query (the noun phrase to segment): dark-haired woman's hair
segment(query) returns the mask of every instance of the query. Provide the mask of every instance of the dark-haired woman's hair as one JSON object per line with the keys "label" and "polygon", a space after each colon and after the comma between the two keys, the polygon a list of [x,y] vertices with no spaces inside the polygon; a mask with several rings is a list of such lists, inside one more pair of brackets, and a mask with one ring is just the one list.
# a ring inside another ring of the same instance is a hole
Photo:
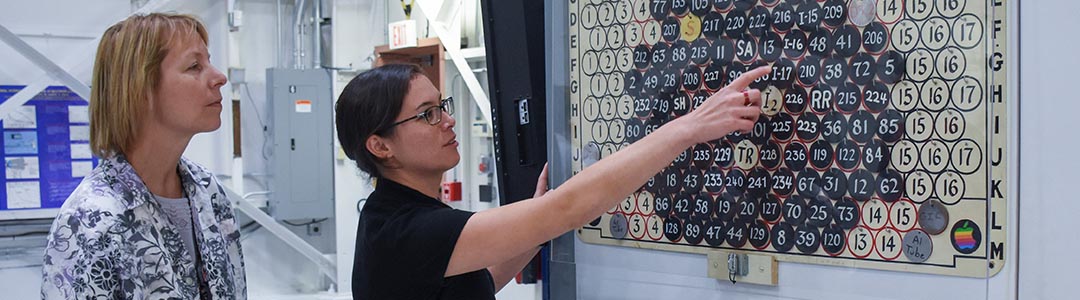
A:
{"label": "dark-haired woman's hair", "polygon": [[389,64],[360,73],[345,86],[336,104],[336,123],[339,141],[347,157],[355,161],[359,169],[374,178],[380,178],[382,175],[377,167],[379,161],[366,147],[366,140],[373,135],[387,136],[393,134],[394,128],[388,128],[400,112],[412,79],[422,74],[422,70],[417,65],[401,64]]}

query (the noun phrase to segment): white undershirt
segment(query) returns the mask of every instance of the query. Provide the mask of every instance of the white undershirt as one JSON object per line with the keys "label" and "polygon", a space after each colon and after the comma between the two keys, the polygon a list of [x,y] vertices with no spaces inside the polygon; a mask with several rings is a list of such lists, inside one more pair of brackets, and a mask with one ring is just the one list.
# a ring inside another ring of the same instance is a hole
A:
{"label": "white undershirt", "polygon": [[194,240],[192,219],[192,210],[189,199],[185,198],[168,198],[154,195],[156,201],[158,202],[170,221],[176,226],[182,238],[185,247],[194,261],[196,254],[194,247]]}

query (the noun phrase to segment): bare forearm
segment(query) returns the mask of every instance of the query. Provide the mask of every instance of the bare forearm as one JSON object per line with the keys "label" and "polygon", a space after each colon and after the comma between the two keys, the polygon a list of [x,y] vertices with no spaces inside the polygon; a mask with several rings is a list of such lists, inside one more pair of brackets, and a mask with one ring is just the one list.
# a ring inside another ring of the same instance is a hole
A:
{"label": "bare forearm", "polygon": [[[462,273],[480,268],[504,264],[515,259],[498,258],[497,253],[516,253],[535,252],[534,246],[582,225],[615,205],[646,182],[649,178],[671,162],[679,153],[690,145],[683,133],[685,124],[677,119],[639,141],[592,165],[556,189],[548,192],[542,196],[479,212],[471,218],[457,245],[447,272],[448,276]],[[481,245],[474,245],[464,241],[503,235],[505,239],[488,239]],[[525,264],[521,261],[505,280],[512,276]],[[458,261],[472,263],[458,265]],[[496,283],[502,282],[496,277]]]}
{"label": "bare forearm", "polygon": [[497,291],[501,289],[524,268],[524,266],[533,259],[541,247],[536,247],[517,256],[506,262],[487,268],[492,275],[494,285]]}
{"label": "bare forearm", "polygon": [[554,190],[536,198],[476,213],[467,223],[455,247],[446,275],[450,276],[501,264],[541,243],[582,225],[600,215],[636,190],[655,174],[671,163],[678,154],[694,144],[718,139],[736,130],[745,132],[751,129],[761,113],[761,91],[746,89],[752,81],[767,74],[771,68],[766,66],[752,70],[733,80],[731,84],[710,96],[707,100],[688,114],[673,120],[642,139],[590,166]]}
{"label": "bare forearm", "polygon": [[546,195],[554,206],[567,208],[562,212],[566,223],[560,225],[563,232],[577,227],[599,216],[635,191],[649,179],[668,165],[683,151],[692,145],[683,132],[688,124],[679,124],[679,120],[675,120],[668,126],[664,126],[641,140],[590,166],[559,187]]}

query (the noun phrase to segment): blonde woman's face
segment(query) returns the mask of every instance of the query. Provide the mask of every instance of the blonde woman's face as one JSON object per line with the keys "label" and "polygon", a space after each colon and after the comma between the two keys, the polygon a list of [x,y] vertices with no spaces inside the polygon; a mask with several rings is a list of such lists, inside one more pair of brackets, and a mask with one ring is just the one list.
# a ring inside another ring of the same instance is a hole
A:
{"label": "blonde woman's face", "polygon": [[166,130],[179,135],[189,135],[216,130],[221,124],[222,101],[221,88],[227,81],[226,76],[211,65],[207,45],[197,36],[193,34],[173,41],[161,65],[161,79],[150,100],[149,111],[151,115],[146,121],[156,123],[152,128]]}

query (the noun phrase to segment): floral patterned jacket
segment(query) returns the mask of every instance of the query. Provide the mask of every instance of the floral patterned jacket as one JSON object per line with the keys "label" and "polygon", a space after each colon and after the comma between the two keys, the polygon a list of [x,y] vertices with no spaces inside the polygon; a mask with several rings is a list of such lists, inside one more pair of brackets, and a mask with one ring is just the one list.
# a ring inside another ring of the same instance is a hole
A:
{"label": "floral patterned jacket", "polygon": [[[117,155],[101,162],[81,183],[63,205],[51,228],[44,256],[41,295],[43,299],[199,299],[195,256],[184,247],[182,237],[123,155]],[[204,263],[209,285],[209,293],[213,299],[246,299],[246,284],[239,230],[227,195],[212,174],[194,163],[182,158],[179,167],[183,190],[197,214],[194,237]]]}

